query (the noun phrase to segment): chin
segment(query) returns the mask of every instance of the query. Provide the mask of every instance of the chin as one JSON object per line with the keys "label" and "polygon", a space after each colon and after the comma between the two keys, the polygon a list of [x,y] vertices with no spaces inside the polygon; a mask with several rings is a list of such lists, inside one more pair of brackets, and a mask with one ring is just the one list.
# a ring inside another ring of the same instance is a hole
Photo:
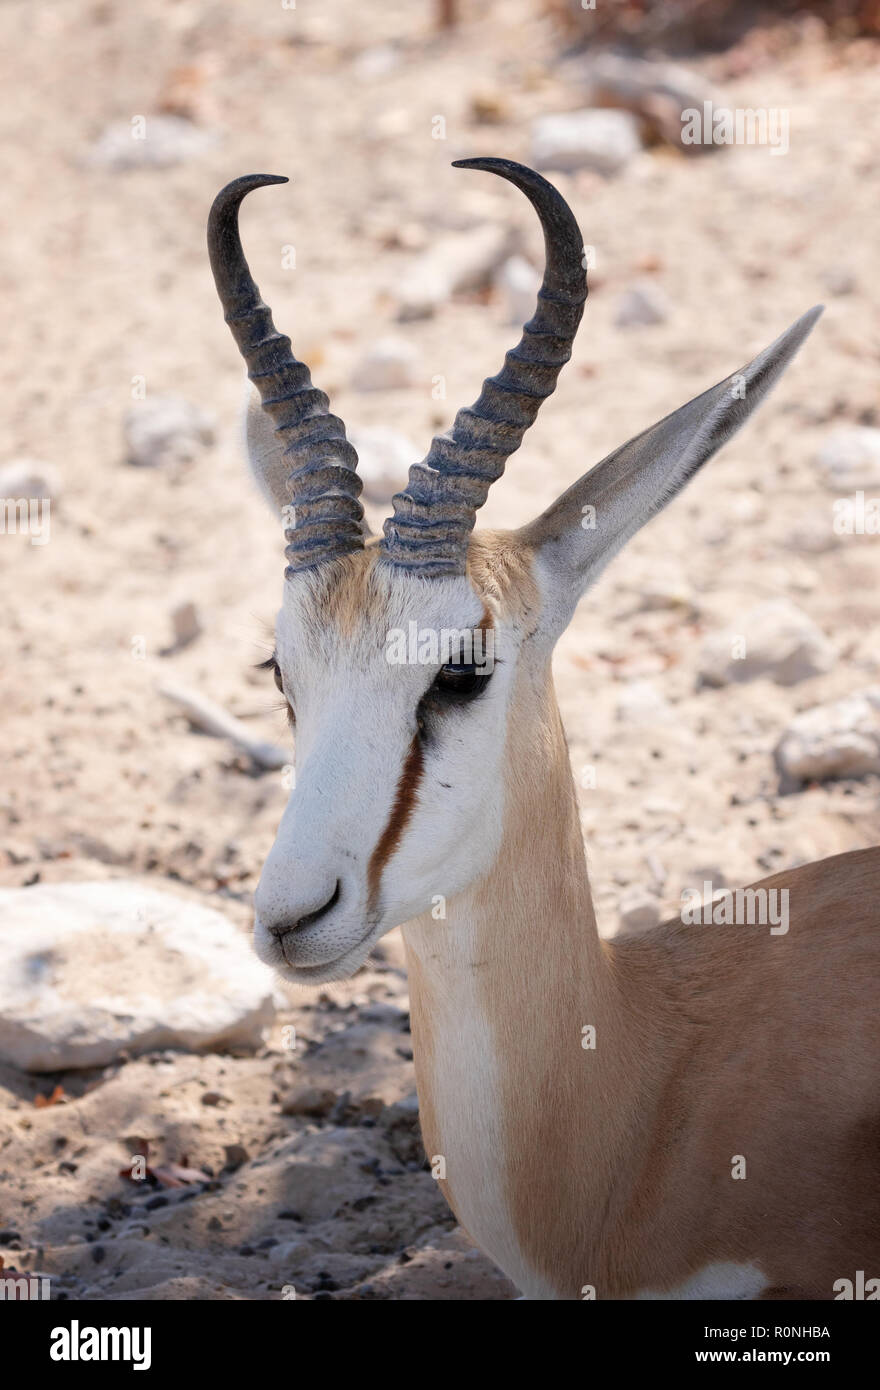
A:
{"label": "chin", "polygon": [[350,978],[365,964],[373,947],[387,928],[383,926],[374,927],[363,939],[334,959],[314,965],[296,964],[287,958],[279,941],[267,933],[258,922],[254,925],[253,940],[255,953],[263,962],[271,967],[284,982],[312,987]]}

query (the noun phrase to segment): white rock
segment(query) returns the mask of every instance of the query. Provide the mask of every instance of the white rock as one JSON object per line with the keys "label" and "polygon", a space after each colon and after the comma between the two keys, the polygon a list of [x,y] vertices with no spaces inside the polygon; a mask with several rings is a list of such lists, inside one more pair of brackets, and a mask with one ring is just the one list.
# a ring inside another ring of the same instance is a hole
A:
{"label": "white rock", "polygon": [[728,495],[725,504],[725,511],[734,520],[742,526],[756,526],[763,522],[767,514],[766,500],[753,492],[737,492]]}
{"label": "white rock", "polygon": [[179,466],[191,463],[203,449],[215,441],[215,418],[213,414],[198,407],[180,397],[170,396],[149,396],[129,409],[124,417],[123,428],[129,462],[142,467]]}
{"label": "white rock", "polygon": [[28,458],[21,457],[0,465],[0,498],[9,499],[36,499],[48,498],[54,501],[60,496],[62,488],[59,470],[50,464]]}
{"label": "white rock", "polygon": [[832,491],[843,494],[857,490],[880,489],[880,429],[855,426],[841,426],[831,433],[819,451],[817,465],[825,486]]}
{"label": "white rock", "polygon": [[88,162],[94,166],[116,172],[147,168],[166,168],[198,157],[213,148],[219,139],[216,132],[203,130],[184,117],[173,115],[148,115],[141,126],[137,120],[116,122],[106,127],[89,152]]}
{"label": "white rock", "polygon": [[387,504],[390,498],[406,484],[410,465],[422,458],[424,450],[399,431],[388,427],[377,426],[350,429],[349,437],[358,455],[358,472],[363,482],[363,491],[365,499],[377,504]]}
{"label": "white rock", "polygon": [[400,55],[399,50],[390,44],[381,44],[360,51],[352,61],[352,72],[359,80],[370,81],[384,77],[400,65]]}
{"label": "white rock", "polygon": [[3,943],[3,969],[0,973],[0,1060],[17,1067],[35,1072],[104,1066],[123,1052],[173,1047],[192,1050],[259,1046],[274,1017],[272,973],[253,956],[247,939],[219,912],[132,881],[116,880],[0,889],[0,939]]}
{"label": "white rock", "polygon": [[649,726],[671,720],[674,716],[673,708],[658,689],[649,680],[632,680],[625,685],[618,696],[616,710],[617,719],[625,723]]}
{"label": "white rock", "polygon": [[655,325],[667,321],[669,310],[668,300],[659,287],[648,280],[637,282],[628,288],[619,298],[615,319],[617,326],[625,327]]}
{"label": "white rock", "polygon": [[668,818],[681,818],[683,811],[683,806],[681,802],[670,798],[656,796],[642,797],[641,808],[648,814]]}
{"label": "white rock", "polygon": [[781,591],[793,591],[804,594],[812,593],[820,582],[816,571],[796,556],[792,556],[785,565],[768,565],[764,571],[764,576],[768,585]]}
{"label": "white rock", "polygon": [[788,686],[831,669],[836,659],[836,652],[826,637],[807,615],[786,599],[777,599],[762,603],[744,615],[741,622],[709,635],[704,642],[699,659],[699,675],[707,685],[720,686],[768,677],[780,685]]}
{"label": "white rock", "polygon": [[824,521],[814,517],[808,517],[801,521],[794,521],[783,539],[782,543],[786,549],[794,552],[799,556],[804,553],[817,555],[829,552],[841,544],[841,539],[833,532],[833,517],[830,511]]}
{"label": "white rock", "polygon": [[521,255],[516,255],[507,259],[499,268],[494,278],[494,284],[504,297],[507,323],[520,325],[529,320],[535,312],[538,291],[541,283],[541,276],[534,266]]}
{"label": "white rock", "polygon": [[366,391],[400,389],[413,386],[420,378],[419,358],[415,350],[406,340],[387,336],[372,344],[355,369],[352,379],[354,390]]}
{"label": "white rock", "polygon": [[588,168],[610,176],[623,168],[642,147],[639,122],[631,112],[619,110],[591,108],[575,112],[542,116],[535,120],[532,129],[532,162],[538,169],[565,172]]}
{"label": "white rock", "polygon": [[660,920],[660,911],[657,899],[642,889],[633,889],[622,895],[619,904],[619,921],[618,934],[638,934],[652,929],[658,925]]}
{"label": "white rock", "polygon": [[417,258],[393,287],[393,293],[398,306],[397,318],[402,321],[429,317],[455,293],[485,288],[491,281],[493,272],[512,253],[517,234],[508,226],[489,223],[468,231],[451,233],[441,237],[430,248]]}
{"label": "white rock", "polygon": [[857,777],[880,771],[880,687],[873,687],[828,704],[817,706],[796,716],[785,730],[774,751],[777,768],[789,779],[799,781],[821,781],[844,777]]}

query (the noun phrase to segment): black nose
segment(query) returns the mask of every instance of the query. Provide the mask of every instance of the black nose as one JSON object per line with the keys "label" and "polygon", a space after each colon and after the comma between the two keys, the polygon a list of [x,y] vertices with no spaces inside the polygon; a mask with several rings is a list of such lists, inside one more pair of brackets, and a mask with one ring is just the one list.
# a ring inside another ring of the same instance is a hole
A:
{"label": "black nose", "polygon": [[341,884],[337,881],[333,894],[322,906],[304,915],[296,921],[281,921],[269,924],[267,928],[270,933],[280,939],[290,934],[315,923],[319,921],[335,907],[339,900]]}

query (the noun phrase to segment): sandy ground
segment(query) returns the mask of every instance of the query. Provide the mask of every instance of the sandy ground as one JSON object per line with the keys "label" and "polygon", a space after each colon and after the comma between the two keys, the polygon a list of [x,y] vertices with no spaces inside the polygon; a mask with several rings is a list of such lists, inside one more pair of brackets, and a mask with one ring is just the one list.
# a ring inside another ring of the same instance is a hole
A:
{"label": "sandy ground", "polygon": [[[448,168],[452,158],[490,152],[527,160],[533,117],[578,107],[577,60],[531,2],[467,6],[458,32],[434,37],[427,5],[231,6],[199,2],[35,6],[15,0],[0,9],[5,218],[0,265],[8,320],[0,352],[2,461],[25,454],[58,467],[64,484],[47,546],[3,536],[1,885],[134,874],[210,901],[247,928],[252,892],[286,797],[279,773],[258,774],[221,742],[197,735],[154,693],[158,679],[173,675],[220,701],[267,738],[288,738],[269,675],[253,668],[265,654],[283,572],[276,528],[246,477],[236,433],[242,369],[218,310],[203,245],[212,196],[231,176],[259,169],[290,174],[292,186],[254,195],[242,220],[252,265],[277,319],[349,425],[390,424],[422,443],[469,400],[515,338],[498,295],[460,296],[432,319],[395,326],[393,285],[417,252],[445,229],[510,221],[537,259],[539,235],[513,189]],[[874,230],[880,189],[874,48],[827,43],[809,26],[800,40],[694,64],[731,105],[787,107],[792,115],[791,153],[739,148],[694,160],[662,150],[646,152],[611,181],[590,173],[557,177],[597,255],[590,302],[571,368],[483,513],[489,526],[524,522],[610,448],[741,364],[817,300],[828,313],[771,403],[673,507],[641,535],[584,602],[557,652],[557,683],[576,773],[595,766],[597,785],[578,791],[602,930],[613,931],[624,890],[648,887],[671,915],[683,886],[707,876],[733,883],[878,839],[877,781],[827,785],[780,797],[771,749],[794,712],[877,681],[877,538],[832,536],[831,498],[816,476],[815,454],[835,424],[879,423],[880,311]],[[259,1057],[149,1055],[92,1075],[38,1078],[0,1072],[0,1249],[8,1264],[50,1272],[70,1298],[272,1298],[291,1283],[303,1297],[506,1298],[514,1291],[455,1228],[417,1147],[402,951],[392,934],[371,968],[346,985],[291,996]],[[697,687],[700,640],[768,597],[788,597],[820,624],[839,654],[832,671],[788,689],[763,681],[716,690]],[[121,425],[135,378],[217,412],[218,442],[186,470],[138,469],[127,465]],[[91,165],[88,152],[107,124],[165,108],[191,115],[217,142],[177,167],[119,172]],[[380,333],[407,337],[422,361],[424,386],[366,395],[350,389],[351,369]],[[118,1174],[135,1138],[207,1172],[199,1190],[134,1190]],[[670,304],[665,323],[626,330],[614,324],[619,295],[647,274]],[[671,722],[646,726],[620,719],[621,695],[644,678],[674,707]],[[171,609],[194,601],[204,632],[191,646],[169,657]],[[334,1093],[333,1107],[317,1116],[283,1114],[285,1098],[308,1085]],[[661,572],[686,595],[677,607],[645,612],[644,586]],[[32,1103],[59,1080],[69,1100],[43,1110]],[[248,1157],[225,1169],[226,1145],[243,1145]],[[434,376],[446,377],[447,401],[431,398]],[[281,247],[293,244],[297,269],[283,270]],[[280,1030],[293,1024],[300,1044],[290,1052]],[[431,138],[436,115],[446,117],[446,139]]]}

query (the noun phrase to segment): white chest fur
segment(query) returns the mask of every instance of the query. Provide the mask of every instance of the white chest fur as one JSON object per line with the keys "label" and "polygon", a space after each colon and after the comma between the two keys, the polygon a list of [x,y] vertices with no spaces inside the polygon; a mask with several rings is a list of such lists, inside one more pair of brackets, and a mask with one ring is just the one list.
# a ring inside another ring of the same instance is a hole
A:
{"label": "white chest fur", "polygon": [[528,1265],[517,1240],[507,1191],[508,1137],[499,1109],[499,1070],[492,1029],[485,1015],[485,1001],[479,997],[478,973],[467,964],[474,959],[475,943],[459,923],[456,928],[454,958],[443,952],[442,965],[437,952],[437,922],[427,927],[412,923],[404,929],[408,951],[417,957],[428,991],[423,1003],[430,1032],[429,1056],[424,1059],[434,1120],[436,1151],[427,1157],[446,1179],[458,1218],[471,1237],[528,1297],[545,1299],[557,1297],[545,1280]]}

